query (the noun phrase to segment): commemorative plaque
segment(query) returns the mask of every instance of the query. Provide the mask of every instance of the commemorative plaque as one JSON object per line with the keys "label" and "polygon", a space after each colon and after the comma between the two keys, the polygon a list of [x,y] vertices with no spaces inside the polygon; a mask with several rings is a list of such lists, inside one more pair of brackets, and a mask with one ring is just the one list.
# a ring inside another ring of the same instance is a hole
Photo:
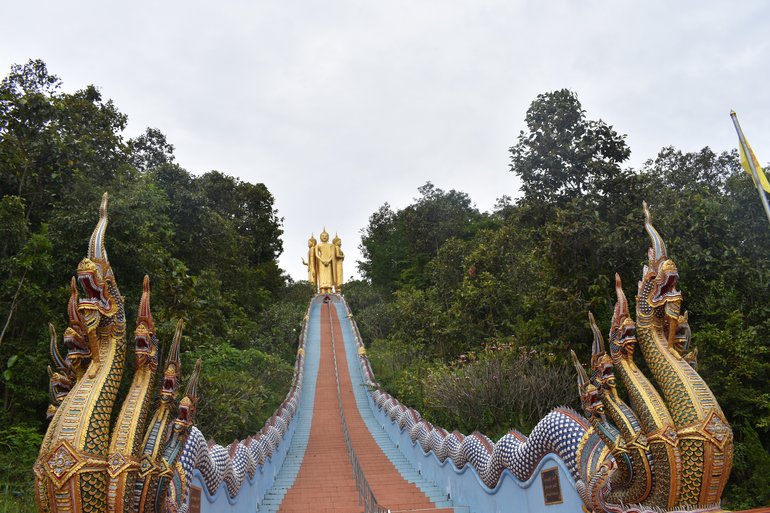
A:
{"label": "commemorative plaque", "polygon": [[189,513],[201,513],[201,488],[195,486],[191,486],[190,488]]}
{"label": "commemorative plaque", "polygon": [[545,505],[551,505],[563,503],[562,493],[561,492],[558,467],[552,467],[541,471],[541,479],[543,490],[544,501]]}

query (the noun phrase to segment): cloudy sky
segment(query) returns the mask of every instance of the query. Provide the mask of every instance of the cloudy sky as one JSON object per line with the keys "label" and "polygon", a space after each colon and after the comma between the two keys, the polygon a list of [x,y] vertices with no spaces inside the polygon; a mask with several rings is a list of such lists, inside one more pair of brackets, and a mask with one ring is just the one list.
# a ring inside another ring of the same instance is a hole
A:
{"label": "cloudy sky", "polygon": [[590,118],[601,118],[626,135],[633,152],[630,165],[637,166],[667,145],[693,151],[708,145],[721,152],[737,144],[728,113],[734,108],[761,161],[770,158],[770,96],[768,92],[770,3],[759,1],[724,2],[708,1],[448,1],[393,0],[249,1],[80,2],[36,1],[5,3],[0,48],[0,68],[5,76],[11,64],[41,57],[69,92],[93,83],[130,118],[126,137],[136,136],[149,126],[162,130],[176,149],[177,163],[197,174],[214,169],[269,186],[285,224],[283,266],[296,280],[306,277],[301,261],[310,232],[338,231],[347,255],[345,275],[354,274],[361,232],[370,214],[386,201],[396,208],[408,205],[425,182],[468,192],[480,209],[487,211],[502,194],[517,195],[518,185],[508,169],[508,150],[524,126],[525,111],[537,94],[565,87],[576,91]]}

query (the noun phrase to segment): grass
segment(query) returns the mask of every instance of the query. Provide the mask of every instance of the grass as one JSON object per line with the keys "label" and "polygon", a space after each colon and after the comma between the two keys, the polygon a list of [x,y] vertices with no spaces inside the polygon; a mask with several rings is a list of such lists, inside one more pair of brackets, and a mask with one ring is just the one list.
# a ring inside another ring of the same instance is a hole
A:
{"label": "grass", "polygon": [[0,482],[0,513],[37,513],[33,492],[33,482],[18,483]]}

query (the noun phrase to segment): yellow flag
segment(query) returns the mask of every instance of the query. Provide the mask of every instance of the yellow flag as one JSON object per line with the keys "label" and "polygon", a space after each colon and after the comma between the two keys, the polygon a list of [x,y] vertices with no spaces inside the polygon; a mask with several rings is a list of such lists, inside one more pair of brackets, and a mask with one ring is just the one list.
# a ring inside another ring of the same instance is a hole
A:
{"label": "yellow flag", "polygon": [[739,144],[739,148],[741,165],[749,176],[754,180],[753,174],[746,154],[744,150],[744,144],[748,150],[761,184],[763,189],[768,193],[770,193],[770,184],[762,168],[759,163],[757,158],[744,136]]}

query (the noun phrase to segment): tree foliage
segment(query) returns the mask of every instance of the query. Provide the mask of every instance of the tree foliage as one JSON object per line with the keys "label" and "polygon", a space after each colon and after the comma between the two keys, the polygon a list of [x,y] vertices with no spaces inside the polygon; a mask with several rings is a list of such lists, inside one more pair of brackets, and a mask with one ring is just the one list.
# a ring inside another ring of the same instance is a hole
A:
{"label": "tree foliage", "polygon": [[449,237],[465,238],[481,216],[467,194],[453,190],[445,191],[428,182],[417,190],[421,196],[411,205],[395,213],[387,203],[371,216],[369,224],[363,231],[360,248],[365,259],[358,265],[362,273],[375,287],[392,292],[396,286],[421,286],[427,283],[425,267]]}

